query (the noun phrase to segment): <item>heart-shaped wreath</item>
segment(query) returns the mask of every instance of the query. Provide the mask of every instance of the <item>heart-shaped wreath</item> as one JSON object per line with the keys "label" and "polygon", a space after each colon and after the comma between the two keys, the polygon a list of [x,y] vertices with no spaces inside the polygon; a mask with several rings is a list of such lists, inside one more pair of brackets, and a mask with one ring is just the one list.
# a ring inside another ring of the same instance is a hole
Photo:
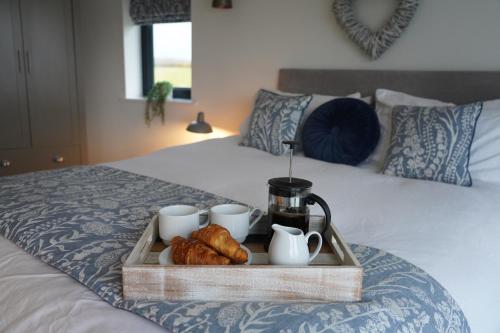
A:
{"label": "heart-shaped wreath", "polygon": [[361,22],[355,14],[353,6],[355,0],[335,0],[333,7],[334,13],[338,22],[352,40],[356,43],[373,59],[377,59],[398,39],[409,24],[415,13],[418,7],[419,0],[397,0],[399,5],[385,25],[379,30],[374,32]]}

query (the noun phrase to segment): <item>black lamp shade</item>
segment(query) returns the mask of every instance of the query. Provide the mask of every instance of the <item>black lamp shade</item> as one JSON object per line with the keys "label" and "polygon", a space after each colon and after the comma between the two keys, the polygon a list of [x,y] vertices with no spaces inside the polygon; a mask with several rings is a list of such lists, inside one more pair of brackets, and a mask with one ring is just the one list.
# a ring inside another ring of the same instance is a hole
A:
{"label": "black lamp shade", "polygon": [[206,122],[205,121],[203,112],[198,112],[196,121],[191,122],[187,127],[187,131],[195,133],[209,133],[213,132],[211,125]]}
{"label": "black lamp shade", "polygon": [[227,9],[231,9],[232,7],[232,0],[213,0],[212,5],[213,8]]}

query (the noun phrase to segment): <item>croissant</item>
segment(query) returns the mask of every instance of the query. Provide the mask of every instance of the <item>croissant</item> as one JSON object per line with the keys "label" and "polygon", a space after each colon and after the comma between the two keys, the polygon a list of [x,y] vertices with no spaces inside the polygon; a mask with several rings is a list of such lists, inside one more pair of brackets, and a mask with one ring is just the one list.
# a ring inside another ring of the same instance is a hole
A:
{"label": "croissant", "polygon": [[196,240],[187,240],[179,236],[176,237],[171,240],[172,250],[172,259],[175,264],[192,265],[229,265],[230,261],[227,257],[221,256],[216,252],[201,242]]}
{"label": "croissant", "polygon": [[228,230],[221,226],[216,224],[211,224],[206,227],[192,233],[192,238],[198,240],[211,247],[224,256],[230,258],[233,263],[240,264],[247,262],[248,258],[247,252],[241,248],[239,243],[232,238]]}

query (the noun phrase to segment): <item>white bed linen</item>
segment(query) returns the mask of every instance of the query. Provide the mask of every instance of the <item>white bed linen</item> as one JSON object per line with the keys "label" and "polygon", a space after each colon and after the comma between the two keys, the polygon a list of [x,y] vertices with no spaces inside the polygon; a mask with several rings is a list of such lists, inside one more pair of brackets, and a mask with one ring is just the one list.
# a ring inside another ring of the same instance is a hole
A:
{"label": "white bed linen", "polygon": [[[313,182],[313,191],[324,198],[332,206],[333,220],[348,241],[380,248],[406,259],[427,271],[448,289],[462,307],[474,333],[499,333],[500,263],[500,186],[476,181],[471,189],[445,184],[391,177],[377,174],[369,168],[356,168],[326,163],[299,156],[294,161],[294,176],[308,179]],[[29,256],[0,236],[0,331],[40,331],[103,332],[120,331],[124,332],[161,331],[156,325],[125,311],[113,309],[84,287],[65,275]],[[201,143],[167,149],[142,157],[108,164],[121,169],[198,188],[263,208],[267,206],[267,179],[287,174],[287,157],[278,157],[250,148],[238,146],[239,136],[206,141]]]}

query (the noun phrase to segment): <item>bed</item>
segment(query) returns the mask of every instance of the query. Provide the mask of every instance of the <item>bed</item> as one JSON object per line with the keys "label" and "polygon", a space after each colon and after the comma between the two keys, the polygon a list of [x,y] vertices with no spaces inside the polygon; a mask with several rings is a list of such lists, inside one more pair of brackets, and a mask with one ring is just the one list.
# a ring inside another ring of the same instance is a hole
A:
{"label": "bed", "polygon": [[[294,168],[295,176],[312,180],[314,191],[333,206],[333,220],[348,242],[379,248],[405,259],[426,271],[444,286],[459,304],[468,320],[472,332],[500,333],[497,299],[500,295],[500,286],[497,281],[500,274],[500,243],[497,239],[500,234],[500,183],[475,180],[473,188],[466,188],[444,184],[384,176],[380,174],[371,166],[352,167],[321,162],[298,155],[295,159]],[[0,236],[0,331],[17,332],[33,331],[110,332],[164,331],[161,327],[134,314],[111,307],[88,289],[59,271],[28,255],[11,242]],[[287,171],[287,156],[277,157],[255,149],[239,146],[240,137],[235,136],[166,149],[142,157],[106,164],[111,167],[159,179],[193,187],[265,209],[267,205],[267,179],[285,175]],[[460,72],[325,71],[291,69],[280,71],[278,88],[284,91],[341,95],[357,91],[370,96],[377,87],[396,89],[414,94],[443,99],[459,103],[498,98],[496,87],[500,86],[500,73]]]}

